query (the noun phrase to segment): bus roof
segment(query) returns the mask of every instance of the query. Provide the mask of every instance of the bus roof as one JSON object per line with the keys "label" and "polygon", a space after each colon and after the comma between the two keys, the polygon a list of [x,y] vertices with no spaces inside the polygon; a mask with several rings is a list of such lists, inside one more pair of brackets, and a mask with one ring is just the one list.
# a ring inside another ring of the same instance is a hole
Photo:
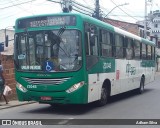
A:
{"label": "bus roof", "polygon": [[92,23],[107,29],[108,30],[113,31],[111,32],[115,32],[124,36],[126,36],[133,39],[144,43],[147,44],[154,46],[155,46],[155,43],[154,42],[149,40],[136,35],[131,33],[119,28],[114,26],[110,24],[96,19],[83,14],[79,14],[81,17],[91,22]]}
{"label": "bus roof", "polygon": [[74,15],[78,17],[82,17],[80,18],[89,23],[90,23],[94,24],[100,27],[106,28],[108,30],[112,32],[115,32],[124,36],[126,36],[135,40],[137,40],[146,44],[148,44],[154,46],[155,46],[155,43],[146,39],[143,38],[131,33],[117,27],[111,25],[111,24],[101,21],[89,16],[79,13],[57,13],[53,14],[47,14],[32,16],[22,17],[17,19],[16,22],[23,19],[33,18],[47,16],[66,15],[66,16],[69,15],[67,16],[72,15],[70,16]]}

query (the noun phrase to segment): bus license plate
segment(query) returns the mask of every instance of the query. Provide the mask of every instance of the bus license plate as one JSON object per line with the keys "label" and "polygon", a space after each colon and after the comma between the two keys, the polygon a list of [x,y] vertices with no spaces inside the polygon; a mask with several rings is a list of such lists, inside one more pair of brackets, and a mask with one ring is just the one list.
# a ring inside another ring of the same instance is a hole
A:
{"label": "bus license plate", "polygon": [[40,98],[42,99],[40,100],[48,101],[53,99],[50,97],[44,96]]}

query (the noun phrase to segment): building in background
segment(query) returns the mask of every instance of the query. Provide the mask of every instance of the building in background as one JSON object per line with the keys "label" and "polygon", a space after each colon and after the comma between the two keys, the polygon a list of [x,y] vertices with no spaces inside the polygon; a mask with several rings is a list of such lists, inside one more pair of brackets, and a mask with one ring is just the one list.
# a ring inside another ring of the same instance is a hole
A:
{"label": "building in background", "polygon": [[151,11],[148,15],[148,26],[151,27],[151,36],[157,37],[158,38],[157,47],[160,48],[160,10],[158,10],[154,11],[153,12]]}
{"label": "building in background", "polygon": [[157,71],[159,71],[160,69],[160,10],[155,10],[157,11],[151,11],[148,15],[148,24],[147,24],[151,29],[151,37],[156,37],[157,38],[157,42],[156,46],[157,46],[156,50],[157,58],[156,56],[157,62]]}
{"label": "building in background", "polygon": [[[119,28],[134,34],[141,37],[144,37],[144,25],[143,24],[135,23],[131,23],[122,21],[116,20],[106,18],[104,19],[103,20],[103,21],[112,25]],[[147,36],[150,37],[150,29],[151,28],[147,27]]]}

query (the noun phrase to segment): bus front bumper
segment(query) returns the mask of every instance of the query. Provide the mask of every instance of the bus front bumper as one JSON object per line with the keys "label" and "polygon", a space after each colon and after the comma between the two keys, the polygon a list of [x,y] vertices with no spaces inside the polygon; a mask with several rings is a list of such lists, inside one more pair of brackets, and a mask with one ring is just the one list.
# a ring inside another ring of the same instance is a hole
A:
{"label": "bus front bumper", "polygon": [[40,103],[52,104],[56,103],[54,104],[86,104],[87,102],[87,94],[85,97],[84,87],[83,87],[79,89],[74,92],[70,93],[65,92],[67,91],[57,92],[42,92],[30,91],[28,90],[27,92],[23,92],[16,87],[17,94],[18,96],[18,100],[21,101],[36,101]]}

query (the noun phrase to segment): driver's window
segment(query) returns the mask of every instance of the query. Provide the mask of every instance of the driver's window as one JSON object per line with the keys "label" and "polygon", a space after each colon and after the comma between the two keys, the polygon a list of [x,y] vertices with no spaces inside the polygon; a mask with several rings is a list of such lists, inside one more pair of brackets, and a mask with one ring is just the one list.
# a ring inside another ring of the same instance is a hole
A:
{"label": "driver's window", "polygon": [[85,23],[85,42],[86,58],[87,70],[88,70],[94,66],[98,61],[98,36],[97,27],[88,23]]}
{"label": "driver's window", "polygon": [[98,46],[97,42],[98,44],[97,31],[97,27],[94,26],[87,23],[85,25],[85,35],[86,49],[86,55],[96,55],[97,57],[98,53]]}
{"label": "driver's window", "polygon": [[21,35],[19,39],[20,43],[18,46],[19,51],[18,49],[19,53],[18,54],[18,59],[20,63],[20,65],[27,65],[27,58],[28,60],[27,53],[27,49],[26,44],[27,40],[26,35]]}

